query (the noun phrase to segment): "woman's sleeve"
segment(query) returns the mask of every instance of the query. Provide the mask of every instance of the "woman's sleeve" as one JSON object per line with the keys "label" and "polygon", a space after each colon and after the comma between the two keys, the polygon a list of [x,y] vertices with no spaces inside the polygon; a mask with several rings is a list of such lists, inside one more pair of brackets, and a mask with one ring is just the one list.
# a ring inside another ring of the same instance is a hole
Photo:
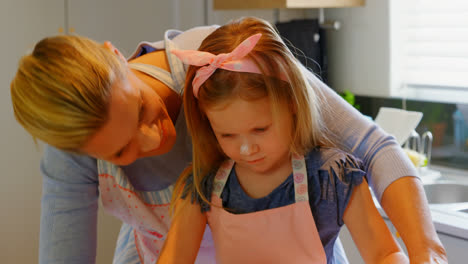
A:
{"label": "woman's sleeve", "polygon": [[394,181],[405,176],[413,176],[417,177],[417,173],[409,158],[405,155],[393,136],[391,136],[385,132],[373,122],[367,119],[342,98],[302,65],[300,66],[312,87],[315,88],[324,100],[324,103],[330,106],[334,110],[323,111],[323,117],[326,128],[341,142],[336,142],[339,148],[351,153],[358,158],[363,161],[367,174],[368,182],[380,202],[383,192]]}
{"label": "woman's sleeve", "polygon": [[189,50],[197,50],[201,44],[201,43],[205,38],[219,27],[218,25],[212,25],[208,26],[201,26],[192,28],[185,31],[180,34],[173,39],[174,43],[176,44],[178,49]]}
{"label": "woman's sleeve", "polygon": [[363,166],[361,161],[353,156],[340,150],[332,148],[328,149],[323,148],[322,151],[322,157],[324,158],[324,162],[318,171],[320,184],[320,199],[331,201],[335,204],[337,213],[337,224],[340,226],[344,224],[343,220],[343,216],[349,202],[354,189],[361,184],[366,174],[363,170]]}
{"label": "woman's sleeve", "polygon": [[96,241],[98,194],[98,184],[96,160],[89,157],[70,154],[46,145],[41,163],[41,172],[43,176],[43,185],[41,207],[40,240],[39,245],[39,264],[68,263],[95,263],[96,253]]}

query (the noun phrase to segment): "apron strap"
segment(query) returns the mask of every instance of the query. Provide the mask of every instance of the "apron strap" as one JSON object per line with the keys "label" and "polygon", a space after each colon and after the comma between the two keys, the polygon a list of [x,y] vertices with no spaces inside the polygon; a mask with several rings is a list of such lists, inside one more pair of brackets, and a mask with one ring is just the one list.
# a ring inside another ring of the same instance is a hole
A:
{"label": "apron strap", "polygon": [[172,78],[174,83],[176,87],[180,87],[180,91],[178,93],[182,94],[185,83],[186,75],[184,65],[180,59],[176,55],[172,54],[172,50],[177,48],[176,44],[171,40],[180,34],[180,31],[169,30],[165,32],[165,47],[166,55],[172,74]]}
{"label": "apron strap", "polygon": [[181,92],[177,90],[174,81],[173,81],[171,73],[165,70],[160,68],[153,65],[146,64],[140,63],[129,63],[129,67],[133,69],[137,70],[149,75],[165,84],[166,85],[170,88],[177,93]]}
{"label": "apron strap", "polygon": [[171,50],[176,48],[176,44],[171,40],[181,33],[179,32],[181,31],[169,30],[165,32],[164,41],[164,46],[167,60],[168,60],[171,72],[169,72],[156,66],[147,64],[139,63],[129,63],[129,67],[147,74],[160,81],[166,85],[178,94],[182,95],[185,82],[186,73],[185,70],[184,65],[178,57],[171,53]]}
{"label": "apron strap", "polygon": [[226,183],[229,175],[232,169],[234,164],[234,160],[227,160],[222,163],[215,176],[214,183],[214,187],[213,194],[220,198],[222,191],[223,190]]}
{"label": "apron strap", "polygon": [[[307,201],[309,200],[308,191],[308,182],[306,165],[304,157],[305,156],[293,154],[291,158],[292,159],[293,177],[294,186],[295,194],[295,202]],[[214,180],[214,185],[213,194],[220,198],[223,190],[227,181],[229,175],[232,169],[234,164],[234,160],[226,160],[222,164],[218,170]]]}
{"label": "apron strap", "polygon": [[305,156],[294,154],[293,153],[292,158],[293,176],[295,191],[295,198],[296,202],[304,201],[308,201],[309,200],[308,191],[308,181],[306,165],[304,157]]}

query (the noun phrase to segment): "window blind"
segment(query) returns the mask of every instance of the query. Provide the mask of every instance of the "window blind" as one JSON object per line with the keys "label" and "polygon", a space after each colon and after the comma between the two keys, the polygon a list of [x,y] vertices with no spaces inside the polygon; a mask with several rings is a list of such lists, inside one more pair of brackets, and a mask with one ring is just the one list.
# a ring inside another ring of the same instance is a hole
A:
{"label": "window blind", "polygon": [[401,71],[401,80],[404,85],[412,89],[425,90],[438,96],[450,91],[452,97],[463,94],[465,97],[468,90],[468,1],[456,0],[413,0],[404,2],[400,7],[401,14],[396,14],[393,19],[402,19],[398,22],[401,42],[399,46],[400,50],[393,51],[400,55]]}

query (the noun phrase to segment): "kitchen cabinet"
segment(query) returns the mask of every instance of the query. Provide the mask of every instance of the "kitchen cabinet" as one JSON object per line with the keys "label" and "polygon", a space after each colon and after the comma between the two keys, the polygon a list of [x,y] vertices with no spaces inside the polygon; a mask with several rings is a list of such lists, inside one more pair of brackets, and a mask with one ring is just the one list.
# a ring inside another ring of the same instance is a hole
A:
{"label": "kitchen cabinet", "polygon": [[[353,241],[350,233],[346,226],[343,226],[340,231],[339,237],[342,243],[348,259],[349,263],[356,264],[363,264],[365,263],[360,254],[358,249]],[[391,222],[387,219],[384,219],[390,231],[394,236],[394,237],[400,245],[405,252],[406,254],[406,249],[404,244],[401,238],[398,234],[395,228]]]}
{"label": "kitchen cabinet", "polygon": [[155,41],[161,39],[165,30],[173,27],[173,20],[174,6],[172,1],[163,1],[141,0],[132,1],[124,0],[68,0],[67,15],[68,26],[67,30],[69,34],[76,34],[83,35],[101,42],[108,40],[112,42],[126,56],[130,55],[135,49],[138,43],[143,40],[150,41]]}
{"label": "kitchen cabinet", "polygon": [[[342,8],[326,9],[326,19],[339,20],[343,26],[339,31],[330,32],[327,36],[327,46],[329,53],[329,74],[330,86],[339,91],[348,90],[359,96],[391,98],[402,98],[416,100],[451,103],[468,103],[468,91],[465,70],[459,70],[457,64],[450,60],[456,60],[465,63],[461,68],[466,69],[465,59],[466,47],[462,35],[453,29],[467,30],[466,15],[462,10],[466,10],[466,2],[461,1],[458,8],[452,7],[457,5],[444,4],[440,1],[423,1],[383,0],[381,1],[367,1],[365,6],[361,8]],[[425,8],[419,3],[431,3],[431,7]],[[434,58],[437,62],[430,61],[426,58]],[[440,8],[432,4],[441,4]]]}
{"label": "kitchen cabinet", "polygon": [[446,250],[448,258],[448,263],[466,263],[467,259],[468,239],[465,239],[441,233],[437,233],[440,239]]}
{"label": "kitchen cabinet", "polygon": [[126,56],[132,55],[138,43],[142,41],[154,41],[161,40],[166,29],[176,29],[185,30],[194,26],[203,25],[204,19],[203,0],[180,0],[176,1],[166,0],[162,1],[148,0],[136,0],[132,1],[124,0],[65,0],[67,3],[66,13],[67,31],[70,34],[76,34],[83,35],[101,42],[109,40]]}
{"label": "kitchen cabinet", "polygon": [[[32,49],[37,41],[49,35],[57,34],[63,29],[64,21],[64,17],[63,12],[64,8],[64,4],[63,0],[42,0],[38,1],[26,0],[2,0],[0,3],[0,31],[2,34],[2,60],[1,77],[3,82],[5,76],[10,78],[15,69],[12,67],[3,67],[6,59],[9,65],[16,65],[18,59]],[[2,97],[5,101],[8,98]],[[2,102],[1,106],[6,106]]]}
{"label": "kitchen cabinet", "polygon": [[364,96],[387,97],[397,96],[400,87],[394,84],[396,83],[392,76],[391,61],[391,46],[389,16],[389,0],[382,1],[368,1],[364,7],[360,8],[336,9],[328,9],[326,15],[327,19],[338,20],[342,23],[343,27],[338,31],[330,31],[327,35],[327,46],[329,53],[329,78],[331,87],[339,91],[348,90],[357,95]]}
{"label": "kitchen cabinet", "polygon": [[255,0],[243,1],[221,0],[213,0],[213,9],[217,10],[224,9],[254,9],[277,8],[321,8],[342,7],[363,6],[366,0]]}

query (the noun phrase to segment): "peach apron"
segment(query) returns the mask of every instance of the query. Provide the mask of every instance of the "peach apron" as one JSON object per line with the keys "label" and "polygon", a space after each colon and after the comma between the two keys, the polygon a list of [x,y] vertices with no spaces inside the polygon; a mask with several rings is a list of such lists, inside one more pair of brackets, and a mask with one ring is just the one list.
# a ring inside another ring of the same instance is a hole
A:
{"label": "peach apron", "polygon": [[209,224],[211,228],[215,245],[217,263],[223,264],[238,263],[246,264],[250,263],[254,264],[294,263],[298,264],[305,263],[310,264],[327,263],[326,257],[311,211],[308,199],[307,174],[304,157],[295,155],[292,159],[296,203],[282,207],[244,214],[231,214],[222,208],[221,194],[234,163],[233,161],[226,161],[220,168],[215,177],[212,198],[213,205],[207,215]]}

